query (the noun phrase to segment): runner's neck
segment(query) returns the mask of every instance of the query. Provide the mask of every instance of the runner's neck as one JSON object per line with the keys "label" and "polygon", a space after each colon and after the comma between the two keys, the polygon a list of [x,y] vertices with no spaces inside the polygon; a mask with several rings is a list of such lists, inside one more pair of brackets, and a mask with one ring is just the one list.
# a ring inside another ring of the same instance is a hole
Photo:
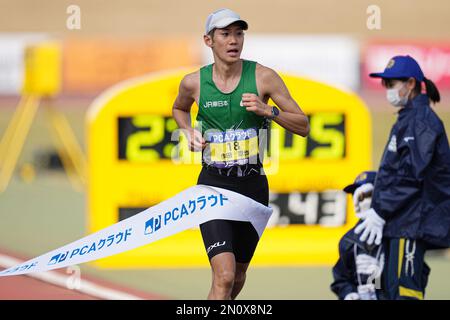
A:
{"label": "runner's neck", "polygon": [[227,64],[219,60],[216,60],[213,65],[213,74],[215,78],[220,80],[226,83],[227,82],[231,80],[236,78],[240,78],[242,71],[243,63],[242,59],[232,64]]}

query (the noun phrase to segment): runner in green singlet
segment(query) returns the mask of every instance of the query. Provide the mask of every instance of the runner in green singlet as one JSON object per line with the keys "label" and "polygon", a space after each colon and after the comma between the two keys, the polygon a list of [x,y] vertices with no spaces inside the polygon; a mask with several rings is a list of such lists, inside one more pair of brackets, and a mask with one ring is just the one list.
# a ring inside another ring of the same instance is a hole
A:
{"label": "runner in green singlet", "polygon": [[[263,169],[261,144],[262,136],[270,121],[274,121],[288,131],[305,137],[309,132],[308,119],[291,96],[283,81],[275,71],[252,61],[244,60],[240,58],[244,40],[244,32],[248,27],[247,22],[241,20],[238,14],[228,9],[221,9],[208,16],[204,38],[205,44],[213,50],[214,64],[202,67],[199,71],[186,75],[180,83],[179,92],[173,106],[173,116],[179,127],[187,133],[190,149],[196,151],[202,151],[202,170],[196,183],[219,187],[240,193],[268,206],[269,191],[267,178]],[[226,220],[213,220],[200,225],[203,240],[211,265],[213,276],[212,285],[207,299],[235,299],[243,287],[247,269],[255,251],[259,238],[251,223]],[[191,125],[190,109],[195,101],[200,108],[196,119],[199,126],[194,129]],[[277,106],[266,105],[270,97]]]}

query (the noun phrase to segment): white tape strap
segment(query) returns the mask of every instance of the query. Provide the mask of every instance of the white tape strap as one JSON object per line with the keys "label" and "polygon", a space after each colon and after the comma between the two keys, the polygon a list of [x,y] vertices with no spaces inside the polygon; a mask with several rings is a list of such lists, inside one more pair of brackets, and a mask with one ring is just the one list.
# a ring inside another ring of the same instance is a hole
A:
{"label": "white tape strap", "polygon": [[131,217],[67,245],[0,272],[0,276],[7,276],[25,274],[33,272],[40,272],[88,262],[130,250],[156,241],[197,226],[211,220],[220,219],[251,222],[260,238],[272,213],[272,209],[245,196],[225,189],[202,185],[198,185],[187,189],[173,197],[143,211]]}

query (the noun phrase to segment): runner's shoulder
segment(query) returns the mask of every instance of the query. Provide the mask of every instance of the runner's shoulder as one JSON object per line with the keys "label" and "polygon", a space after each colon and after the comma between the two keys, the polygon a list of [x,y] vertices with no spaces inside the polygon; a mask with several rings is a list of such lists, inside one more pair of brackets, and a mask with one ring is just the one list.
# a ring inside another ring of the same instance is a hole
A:
{"label": "runner's shoulder", "polygon": [[199,70],[196,71],[185,75],[181,81],[180,85],[180,89],[184,90],[187,92],[194,93],[199,90],[200,82],[200,74]]}
{"label": "runner's shoulder", "polygon": [[283,81],[276,71],[270,68],[257,63],[255,72],[257,85],[259,93],[263,96],[270,95],[272,91],[274,86],[278,87]]}
{"label": "runner's shoulder", "polygon": [[277,72],[271,68],[269,67],[267,67],[259,63],[256,63],[256,75],[257,79],[262,81],[265,82],[270,82],[278,78],[279,78],[279,76]]}

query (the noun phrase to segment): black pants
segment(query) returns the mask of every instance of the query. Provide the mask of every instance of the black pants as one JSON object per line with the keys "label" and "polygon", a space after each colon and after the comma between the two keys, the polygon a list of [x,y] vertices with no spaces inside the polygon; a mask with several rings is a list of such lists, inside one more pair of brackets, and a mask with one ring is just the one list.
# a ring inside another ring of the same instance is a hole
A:
{"label": "black pants", "polygon": [[[238,263],[250,263],[260,237],[250,222],[223,220],[212,220],[200,225],[203,240],[209,259],[222,252],[233,252]],[[236,192],[248,197],[268,207],[269,197],[269,193],[267,176],[258,174],[243,177],[225,176],[220,175],[213,169],[208,169],[204,166],[198,178],[197,184],[207,185],[221,188]]]}

